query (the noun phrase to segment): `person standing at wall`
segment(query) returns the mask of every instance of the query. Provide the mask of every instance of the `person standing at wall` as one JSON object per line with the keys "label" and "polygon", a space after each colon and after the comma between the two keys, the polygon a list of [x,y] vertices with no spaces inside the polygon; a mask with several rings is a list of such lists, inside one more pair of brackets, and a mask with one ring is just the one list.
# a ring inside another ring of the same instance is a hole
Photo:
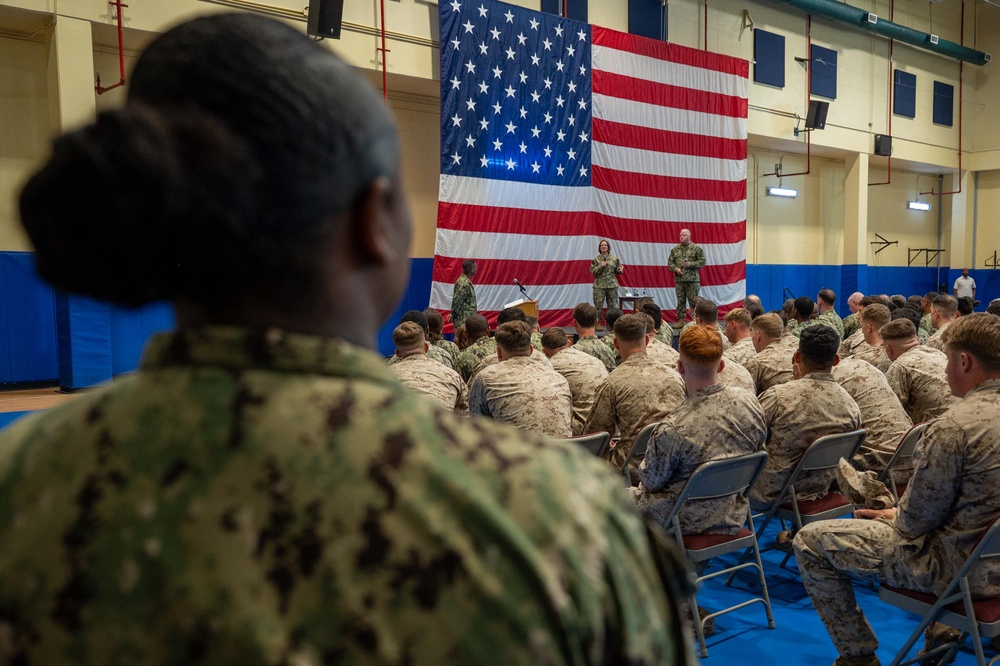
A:
{"label": "person standing at wall", "polygon": [[700,281],[699,269],[706,264],[705,251],[699,246],[691,242],[691,232],[687,229],[682,229],[679,238],[679,244],[672,249],[668,261],[668,266],[675,275],[675,279],[677,302],[677,322],[673,323],[674,328],[683,328],[687,314],[687,307],[694,307],[691,299],[699,295]]}
{"label": "person standing at wall", "polygon": [[966,297],[975,300],[976,288],[975,280],[969,276],[969,268],[963,268],[961,277],[957,278],[953,286],[953,294],[956,299]]}
{"label": "person standing at wall", "polygon": [[619,284],[617,278],[624,271],[621,262],[610,250],[609,240],[602,239],[599,244],[599,255],[592,260],[590,271],[594,277],[593,292],[594,305],[600,315],[606,302],[607,308],[617,308]]}
{"label": "person standing at wall", "polygon": [[452,319],[455,329],[463,325],[469,317],[477,313],[477,306],[475,290],[471,278],[477,274],[477,265],[475,261],[467,258],[462,264],[463,272],[457,280],[454,286],[451,305]]}

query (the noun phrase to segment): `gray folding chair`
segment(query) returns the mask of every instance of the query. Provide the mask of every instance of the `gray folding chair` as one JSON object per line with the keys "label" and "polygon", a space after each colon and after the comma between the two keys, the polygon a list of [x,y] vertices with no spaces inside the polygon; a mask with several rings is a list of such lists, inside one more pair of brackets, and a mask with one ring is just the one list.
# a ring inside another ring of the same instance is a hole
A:
{"label": "gray folding chair", "polygon": [[887,486],[897,502],[908,484],[896,484],[892,475],[892,468],[902,459],[911,458],[918,442],[930,422],[923,422],[914,425],[905,433],[882,473],[878,476],[878,480]]}
{"label": "gray folding chair", "polygon": [[601,457],[607,449],[610,442],[610,434],[606,432],[593,433],[577,436],[571,438],[556,440],[558,441],[565,442],[584,447],[597,457]]}
{"label": "gray folding chair", "polygon": [[711,619],[756,603],[761,603],[765,606],[768,628],[774,629],[775,625],[760,556],[760,552],[750,510],[747,508],[747,526],[734,535],[716,534],[682,534],[679,516],[686,503],[722,498],[737,495],[745,497],[766,464],[767,454],[763,450],[746,455],[704,463],[694,470],[681,492],[667,520],[667,533],[674,536],[688,558],[697,564],[725,554],[746,549],[753,551],[754,562],[742,563],[699,577],[698,583],[727,574],[731,575],[745,568],[756,568],[762,590],[761,596],[712,613],[703,618],[699,617],[695,595],[689,599],[701,656],[706,658],[708,653],[704,635],[704,623]]}
{"label": "gray folding chair", "polygon": [[637,456],[644,456],[653,430],[660,422],[654,422],[643,427],[634,439],[632,447],[620,468],[620,472],[625,480],[627,485],[631,486],[631,474],[629,470],[630,462]]}
{"label": "gray folding chair", "polygon": [[[973,601],[967,577],[969,571],[981,561],[1000,557],[1000,516],[990,524],[973,551],[941,595],[936,595],[883,585],[879,589],[879,598],[889,604],[923,616],[922,620],[898,653],[890,666],[900,666],[917,662],[917,657],[903,661],[928,626],[935,621],[959,630],[961,634],[955,642],[940,646],[926,655],[921,655],[920,659],[944,652],[944,657],[940,663],[946,663],[970,635],[978,666],[987,666],[982,644],[982,638],[992,638],[1000,635],[1000,597]],[[999,654],[988,663],[992,665],[1000,660]]]}

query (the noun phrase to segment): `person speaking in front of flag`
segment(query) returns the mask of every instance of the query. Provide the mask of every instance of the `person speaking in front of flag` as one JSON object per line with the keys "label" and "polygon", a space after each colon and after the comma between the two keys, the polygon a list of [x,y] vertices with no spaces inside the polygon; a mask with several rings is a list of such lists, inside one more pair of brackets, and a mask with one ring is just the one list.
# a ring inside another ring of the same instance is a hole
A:
{"label": "person speaking in front of flag", "polygon": [[699,270],[706,262],[704,250],[699,246],[691,242],[691,232],[687,229],[682,229],[679,238],[679,245],[672,248],[668,261],[668,265],[675,275],[675,284],[677,300],[677,321],[673,324],[673,328],[682,328],[685,322],[687,307],[693,306],[692,299],[699,294],[700,283]]}
{"label": "person speaking in front of flag", "polygon": [[608,240],[602,239],[599,244],[599,254],[593,260],[589,271],[594,275],[593,296],[595,306],[600,314],[605,301],[608,308],[617,308],[619,284],[617,278],[624,271],[620,260],[610,252],[610,244]]}
{"label": "person speaking in front of flag", "polygon": [[471,280],[477,273],[477,266],[475,261],[467,258],[462,264],[463,272],[454,285],[451,308],[452,316],[452,321],[456,330],[464,324],[467,318],[477,313],[477,304],[474,286]]}

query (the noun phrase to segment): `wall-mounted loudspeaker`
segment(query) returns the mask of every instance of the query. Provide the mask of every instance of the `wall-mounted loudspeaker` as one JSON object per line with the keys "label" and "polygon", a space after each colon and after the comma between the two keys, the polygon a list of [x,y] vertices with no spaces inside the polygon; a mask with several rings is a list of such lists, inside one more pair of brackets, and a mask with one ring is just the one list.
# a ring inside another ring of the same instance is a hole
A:
{"label": "wall-mounted loudspeaker", "polygon": [[829,102],[817,100],[810,100],[808,111],[805,122],[806,129],[824,129],[828,112]]}
{"label": "wall-mounted loudspeaker", "polygon": [[880,156],[891,156],[892,150],[892,137],[888,135],[880,135],[876,134],[874,141],[874,154]]}
{"label": "wall-mounted loudspeaker", "polygon": [[310,0],[307,27],[308,35],[319,37],[336,39],[340,39],[343,13],[343,0]]}

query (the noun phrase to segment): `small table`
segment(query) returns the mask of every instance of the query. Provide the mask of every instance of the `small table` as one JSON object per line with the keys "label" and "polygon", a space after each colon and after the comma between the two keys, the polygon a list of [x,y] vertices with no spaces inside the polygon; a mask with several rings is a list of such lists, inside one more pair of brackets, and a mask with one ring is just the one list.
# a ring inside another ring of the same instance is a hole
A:
{"label": "small table", "polygon": [[[635,312],[639,311],[646,303],[653,303],[653,299],[648,296],[620,296],[619,301],[620,309],[624,312],[628,311]],[[632,304],[630,308],[626,308],[626,303]]]}

